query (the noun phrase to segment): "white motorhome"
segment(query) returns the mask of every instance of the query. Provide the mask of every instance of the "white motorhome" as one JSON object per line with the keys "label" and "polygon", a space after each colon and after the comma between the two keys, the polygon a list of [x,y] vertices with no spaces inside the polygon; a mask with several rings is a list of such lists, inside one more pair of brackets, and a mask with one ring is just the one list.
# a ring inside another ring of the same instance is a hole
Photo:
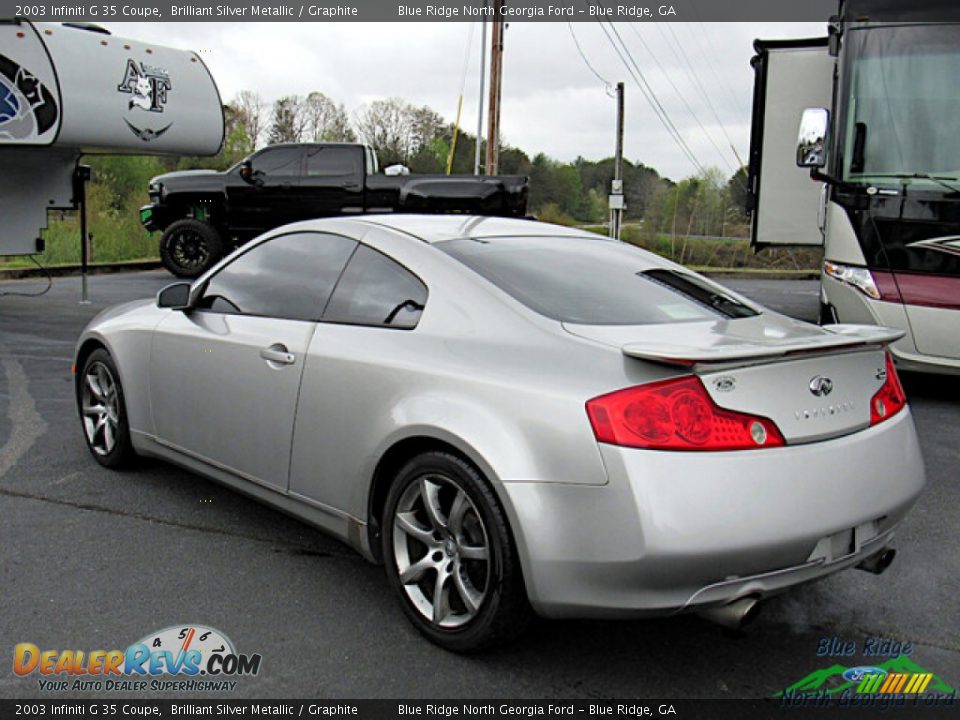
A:
{"label": "white motorhome", "polygon": [[47,210],[75,208],[74,171],[82,153],[105,153],[211,155],[218,151],[223,141],[224,125],[222,106],[216,84],[198,54],[117,37],[94,25],[38,23],[17,19],[0,19],[0,219],[0,255],[32,254],[42,251],[41,230],[47,225]]}
{"label": "white motorhome", "polygon": [[909,369],[960,374],[960,125],[960,10],[954,1],[844,0],[829,24],[827,37],[801,40],[757,41],[749,186],[755,247],[824,245],[825,253],[821,276],[821,322],[869,323],[902,328],[907,335],[891,347],[899,366]]}

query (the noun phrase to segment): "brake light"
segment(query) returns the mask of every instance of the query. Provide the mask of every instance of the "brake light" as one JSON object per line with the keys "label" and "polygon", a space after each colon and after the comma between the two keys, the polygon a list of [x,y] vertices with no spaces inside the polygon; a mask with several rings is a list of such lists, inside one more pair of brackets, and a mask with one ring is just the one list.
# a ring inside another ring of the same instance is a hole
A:
{"label": "brake light", "polygon": [[887,420],[901,410],[906,404],[906,397],[890,354],[886,352],[886,378],[884,384],[871,400],[870,408],[871,416],[871,426]]}
{"label": "brake light", "polygon": [[786,443],[775,423],[767,418],[725,410],[714,403],[699,378],[691,375],[624,389],[589,400],[585,406],[596,438],[600,442],[629,447],[664,450],[695,451],[735,450],[782,446]]}

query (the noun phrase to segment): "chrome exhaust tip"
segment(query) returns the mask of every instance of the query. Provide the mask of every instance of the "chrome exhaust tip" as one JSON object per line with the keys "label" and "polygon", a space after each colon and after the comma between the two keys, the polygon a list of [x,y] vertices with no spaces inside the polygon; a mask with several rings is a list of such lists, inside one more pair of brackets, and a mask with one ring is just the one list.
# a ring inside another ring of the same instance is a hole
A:
{"label": "chrome exhaust tip", "polygon": [[896,555],[896,550],[892,548],[887,547],[870,556],[857,565],[857,569],[867,571],[878,575],[884,572],[892,563]]}
{"label": "chrome exhaust tip", "polygon": [[697,612],[699,616],[723,627],[731,629],[738,629],[742,628],[754,620],[759,615],[760,607],[758,599],[753,597],[745,597],[725,605],[703,609]]}

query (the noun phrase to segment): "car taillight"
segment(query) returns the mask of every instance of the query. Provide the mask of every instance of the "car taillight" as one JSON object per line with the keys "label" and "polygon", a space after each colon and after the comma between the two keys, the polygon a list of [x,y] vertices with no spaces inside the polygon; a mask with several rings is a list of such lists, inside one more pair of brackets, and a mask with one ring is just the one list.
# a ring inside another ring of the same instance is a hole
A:
{"label": "car taillight", "polygon": [[886,379],[879,391],[872,397],[870,405],[871,425],[875,425],[888,419],[901,410],[906,404],[906,397],[890,354],[886,352]]}
{"label": "car taillight", "polygon": [[775,423],[767,418],[725,410],[714,403],[699,378],[691,375],[624,389],[587,401],[586,408],[597,441],[621,446],[662,450],[701,451],[735,450],[782,446],[786,443]]}

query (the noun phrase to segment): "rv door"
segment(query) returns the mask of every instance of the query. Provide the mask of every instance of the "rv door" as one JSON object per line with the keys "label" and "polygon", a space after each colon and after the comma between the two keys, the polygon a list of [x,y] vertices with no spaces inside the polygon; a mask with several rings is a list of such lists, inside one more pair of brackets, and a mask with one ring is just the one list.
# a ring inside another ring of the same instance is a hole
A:
{"label": "rv door", "polygon": [[755,76],[748,185],[748,209],[752,218],[751,245],[757,249],[772,246],[818,246],[824,244],[817,217],[820,209],[822,184],[811,180],[809,169],[796,167],[797,134],[803,109],[810,107],[832,108],[835,59],[828,53],[827,38],[772,41],[755,40],[756,55],[752,60]]}

